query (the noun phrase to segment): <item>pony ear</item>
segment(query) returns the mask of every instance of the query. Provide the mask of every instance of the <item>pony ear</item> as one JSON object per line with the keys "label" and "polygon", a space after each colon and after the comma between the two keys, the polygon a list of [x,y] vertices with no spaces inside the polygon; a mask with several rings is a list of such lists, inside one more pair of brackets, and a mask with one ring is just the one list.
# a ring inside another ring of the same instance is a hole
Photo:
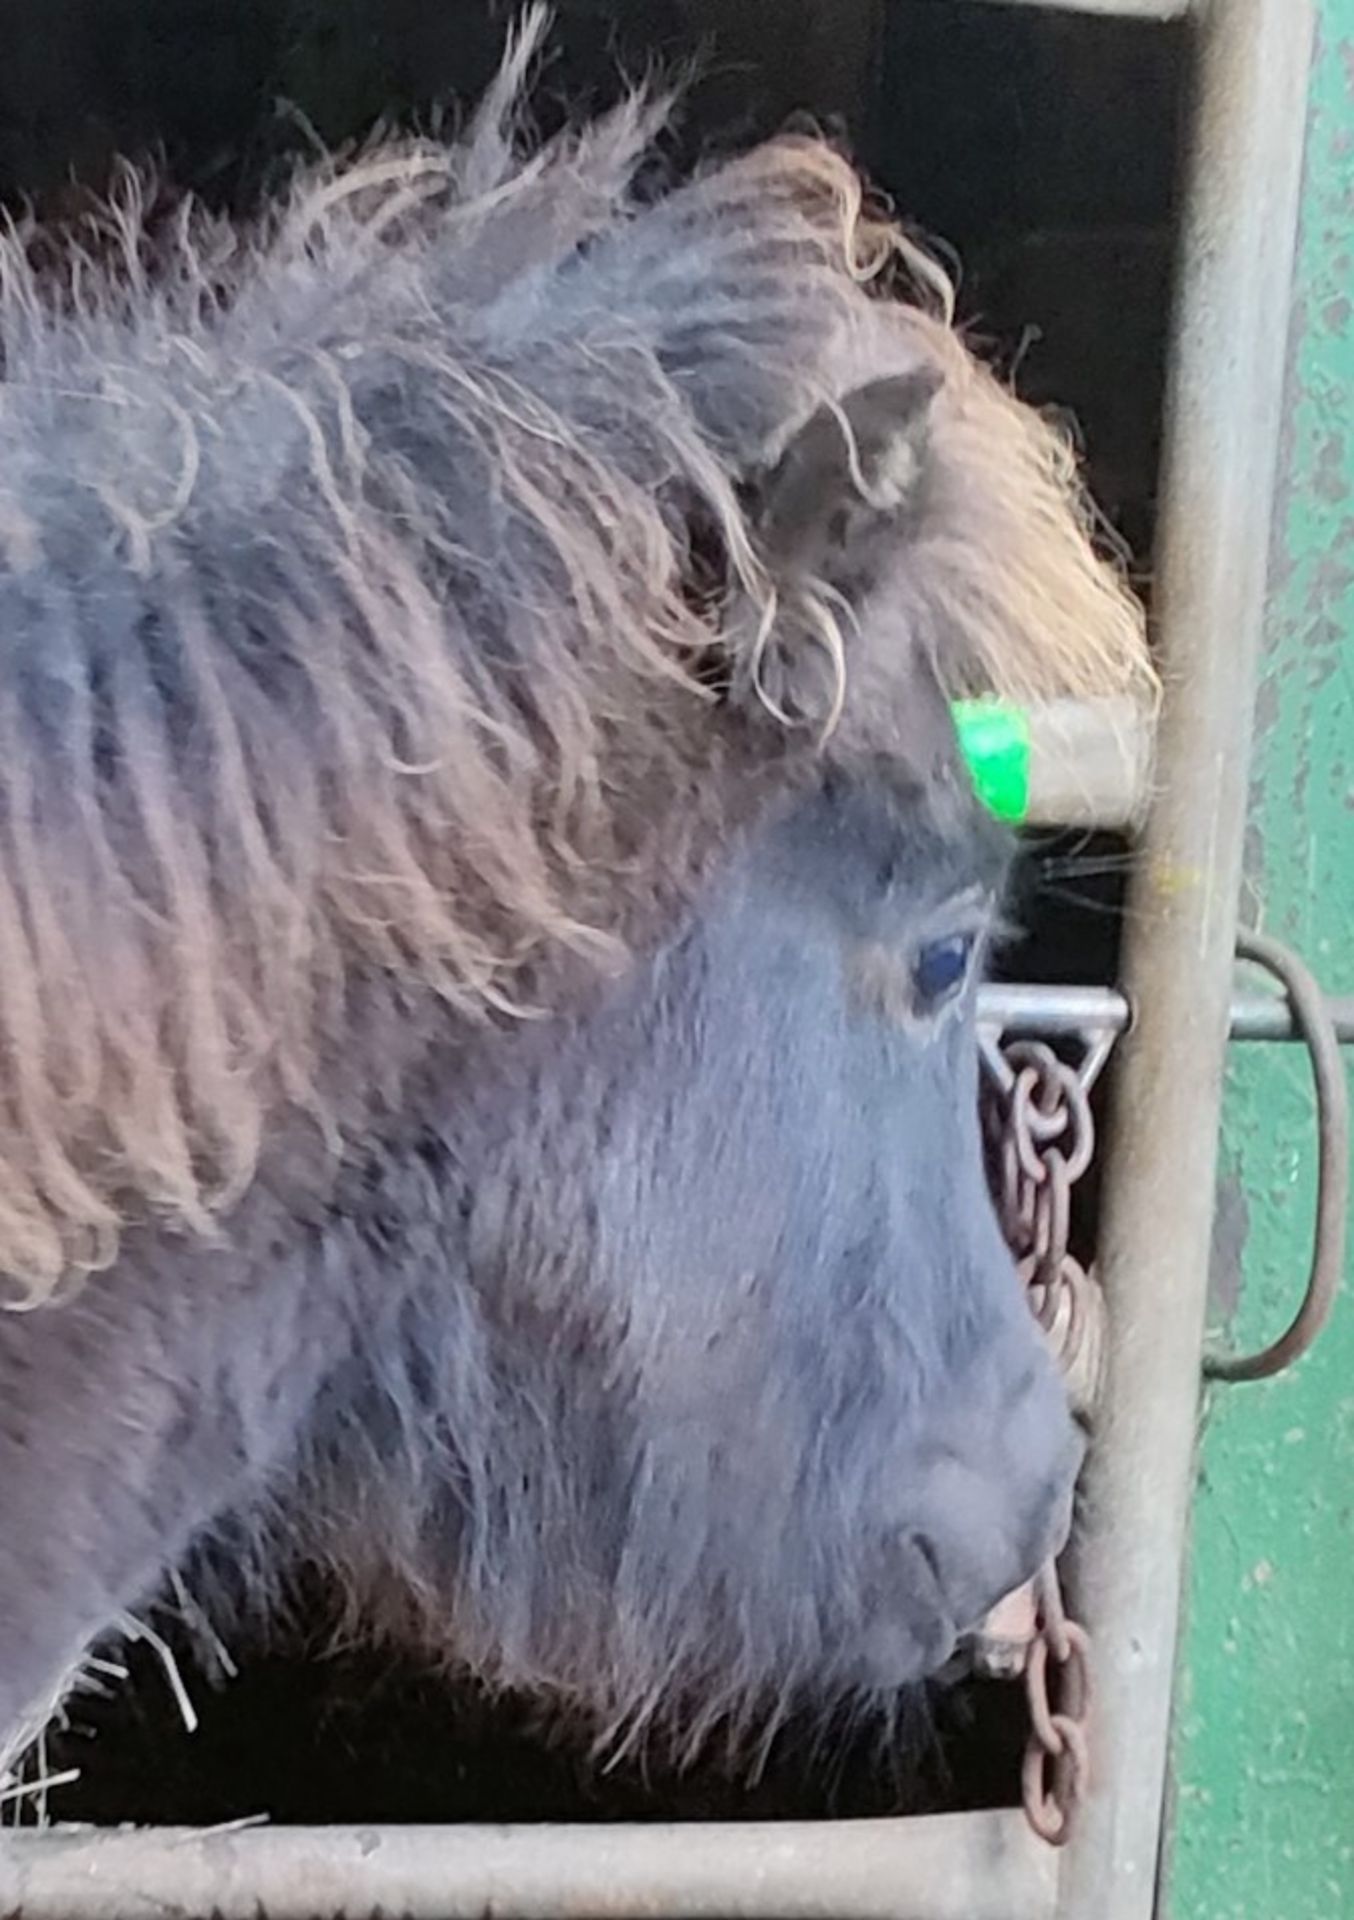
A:
{"label": "pony ear", "polygon": [[748,487],[748,518],[759,557],[768,575],[773,594],[755,638],[733,626],[733,698],[753,696],[781,723],[831,732],[845,696],[848,669],[846,635],[897,553],[912,538],[927,470],[930,414],[945,376],[931,365],[864,384],[837,402],[823,404],[796,433],[775,463]]}
{"label": "pony ear", "polygon": [[[931,406],[944,380],[939,368],[924,366],[903,374],[878,379],[856,389],[839,402],[819,407],[753,489],[752,517],[761,550],[772,572],[832,572],[833,548],[849,548],[851,534],[880,517],[894,518],[905,513],[919,493],[925,470]],[[838,555],[850,563],[849,550]]]}

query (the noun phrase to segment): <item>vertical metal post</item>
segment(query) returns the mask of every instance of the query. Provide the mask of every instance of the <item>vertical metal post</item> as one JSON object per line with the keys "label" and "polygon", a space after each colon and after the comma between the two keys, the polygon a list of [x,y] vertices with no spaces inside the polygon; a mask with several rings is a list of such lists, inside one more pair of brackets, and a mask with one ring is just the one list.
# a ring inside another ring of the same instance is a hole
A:
{"label": "vertical metal post", "polygon": [[1092,1798],[1064,1859],[1058,1908],[1063,1920],[1150,1920],[1155,1900],[1181,1588],[1192,1487],[1219,1118],[1246,806],[1250,737],[1280,431],[1313,17],[1309,0],[1201,0],[1194,12],[1197,69],[1170,385],[1156,592],[1166,695],[1159,733],[1155,796],[1142,837],[1126,929],[1125,982],[1138,1018],[1121,1063],[1101,1228],[1101,1267],[1112,1331],[1105,1411],[1086,1482],[1088,1526],[1077,1571],[1077,1608],[1096,1638],[1099,1689]]}

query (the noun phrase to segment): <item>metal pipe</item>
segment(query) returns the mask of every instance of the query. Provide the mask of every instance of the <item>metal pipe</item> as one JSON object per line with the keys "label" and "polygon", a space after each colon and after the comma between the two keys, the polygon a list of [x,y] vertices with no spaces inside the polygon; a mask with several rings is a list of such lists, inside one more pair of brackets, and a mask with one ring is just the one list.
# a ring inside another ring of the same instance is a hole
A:
{"label": "metal pipe", "polygon": [[1309,0],[1202,0],[1197,10],[1195,95],[1168,405],[1155,595],[1166,696],[1157,732],[1156,789],[1136,858],[1123,975],[1137,1019],[1120,1058],[1098,1249],[1109,1330],[1105,1409],[1087,1471],[1086,1522],[1072,1602],[1097,1642],[1097,1732],[1093,1791],[1063,1858],[1058,1911],[1064,1920],[1151,1920],[1160,1862],[1175,1658],[1194,1460],[1219,1126],[1267,554],[1273,517],[1313,19]]}
{"label": "metal pipe", "polygon": [[1147,809],[1153,745],[1152,718],[1128,700],[1068,701],[1049,702],[1029,709],[1030,783],[1026,825],[1121,830],[1139,825]]}
{"label": "metal pipe", "polygon": [[218,1920],[308,1920],[331,1911],[361,1920],[380,1911],[414,1920],[455,1920],[492,1914],[499,1920],[568,1920],[652,1914],[683,1920],[817,1920],[848,1914],[876,1920],[1051,1920],[1056,1892],[1055,1855],[1032,1835],[1018,1810],[925,1818],[843,1822],[627,1826],[274,1828],[210,1832],[57,1830],[0,1836],[0,1911],[27,1920],[163,1920],[166,1914],[214,1914]]}
{"label": "metal pipe", "polygon": [[1153,739],[1152,715],[1126,697],[1092,700],[1058,700],[1027,707],[993,700],[959,700],[951,706],[959,742],[976,793],[997,817],[1017,825],[1128,830],[1140,824],[1147,807]]}
{"label": "metal pipe", "polygon": [[[1115,988],[992,983],[981,987],[978,998],[978,1022],[1006,1034],[1050,1039],[1086,1035],[1125,1035],[1132,1023],[1128,997]],[[1305,1037],[1287,1000],[1275,993],[1234,994],[1230,1007],[1228,1037],[1233,1042],[1298,1042]],[[1340,1044],[1354,1046],[1354,996],[1331,996],[1323,1002]]]}
{"label": "metal pipe", "polygon": [[998,0],[998,4],[1074,12],[1085,15],[1163,21],[1178,19],[1188,13],[1193,0]]}

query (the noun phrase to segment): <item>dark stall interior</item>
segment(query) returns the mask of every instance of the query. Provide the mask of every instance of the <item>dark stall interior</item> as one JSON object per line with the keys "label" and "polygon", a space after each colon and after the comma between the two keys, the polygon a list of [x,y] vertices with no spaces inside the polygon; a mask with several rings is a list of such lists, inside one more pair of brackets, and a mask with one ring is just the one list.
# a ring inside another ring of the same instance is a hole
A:
{"label": "dark stall interior", "polygon": [[[812,113],[846,140],[899,208],[958,271],[963,323],[1030,400],[1059,407],[1082,445],[1110,539],[1123,548],[1147,592],[1187,44],[1179,30],[950,0],[557,0],[556,53],[541,82],[539,120],[601,102],[628,75],[679,65],[692,71],[676,137],[679,162]],[[908,1706],[893,1725],[787,1728],[755,1784],[712,1767],[676,1781],[631,1768],[599,1772],[559,1729],[540,1728],[524,1706],[434,1684],[374,1656],[333,1648],[325,1594],[313,1594],[306,1631],[265,1649],[231,1644],[225,1672],[203,1658],[201,1627],[176,1602],[154,1624],[175,1651],[200,1725],[189,1733],[157,1650],[143,1642],[119,1654],[133,1677],[73,1703],[68,1730],[48,1736],[45,1766],[81,1774],[44,1803],[51,1818],[205,1824],[261,1815],[280,1822],[811,1817],[1014,1803],[1024,1731],[1019,1689],[970,1683],[942,1702]],[[0,198],[58,220],[78,217],[83,189],[105,185],[114,155],[161,155],[167,176],[218,204],[246,207],[311,140],[341,144],[381,121],[431,123],[474,97],[494,68],[510,9],[466,0],[49,0],[6,8],[5,57],[0,64]],[[1113,839],[1040,836],[1025,848],[1015,909],[1025,937],[1003,957],[1004,970],[1024,980],[1105,982],[1113,975],[1125,853]],[[39,1817],[41,1795],[12,1817]]]}

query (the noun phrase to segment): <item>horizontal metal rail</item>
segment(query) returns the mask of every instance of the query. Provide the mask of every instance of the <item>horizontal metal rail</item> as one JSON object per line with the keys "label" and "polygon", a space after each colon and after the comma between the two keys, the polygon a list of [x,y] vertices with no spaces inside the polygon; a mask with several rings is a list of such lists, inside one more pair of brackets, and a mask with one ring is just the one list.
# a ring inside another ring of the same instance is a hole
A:
{"label": "horizontal metal rail", "polygon": [[1154,732],[1152,712],[1127,697],[1082,700],[1065,699],[1024,707],[999,701],[967,700],[954,703],[954,718],[960,745],[977,793],[1000,818],[1028,826],[1130,830],[1144,819],[1149,801]]}
{"label": "horizontal metal rail", "polygon": [[498,1920],[597,1920],[653,1914],[681,1920],[823,1920],[849,1914],[857,1920],[1051,1920],[1056,1894],[1056,1854],[1031,1834],[1021,1810],[960,1815],[844,1822],[625,1826],[257,1828],[231,1831],[50,1829],[0,1838],[0,1912],[25,1920],[165,1920],[166,1914],[213,1914],[219,1920],[310,1920],[328,1912],[365,1920],[379,1912],[416,1920],[461,1920],[491,1914]]}
{"label": "horizontal metal rail", "polygon": [[[979,1023],[1007,1034],[1046,1038],[1121,1035],[1133,1024],[1129,999],[1117,989],[1105,987],[990,984],[980,989],[978,1008]],[[1304,1038],[1286,999],[1272,993],[1252,993],[1233,996],[1228,1035],[1236,1042],[1297,1042]],[[1354,996],[1328,997],[1326,1007],[1341,1044],[1354,1046]]]}
{"label": "horizontal metal rail", "polygon": [[1098,17],[1115,17],[1156,21],[1168,21],[1181,18],[1190,12],[1196,0],[997,0],[998,4],[1069,12]]}
{"label": "horizontal metal rail", "polygon": [[1059,701],[1032,708],[1028,715],[1030,755],[1027,826],[1127,830],[1142,820],[1149,799],[1153,744],[1151,717],[1129,700]]}

